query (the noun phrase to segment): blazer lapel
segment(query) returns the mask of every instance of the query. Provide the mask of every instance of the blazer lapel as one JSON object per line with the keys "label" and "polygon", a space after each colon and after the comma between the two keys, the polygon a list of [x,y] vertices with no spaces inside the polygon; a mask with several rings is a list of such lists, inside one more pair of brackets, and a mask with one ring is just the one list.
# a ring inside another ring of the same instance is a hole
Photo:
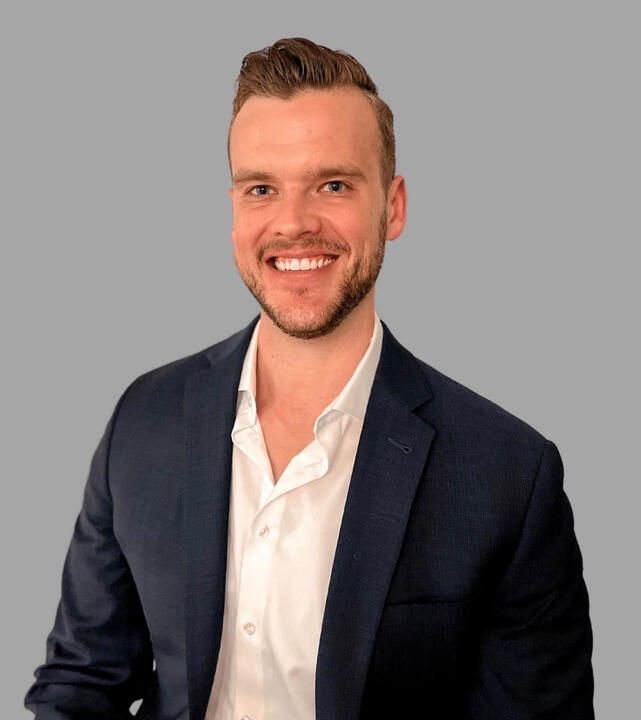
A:
{"label": "blazer lapel", "polygon": [[220,644],[224,603],[227,551],[228,515],[232,449],[230,434],[235,420],[238,383],[246,350],[253,329],[253,325],[207,352],[209,367],[188,379],[185,392],[185,418],[187,430],[187,450],[189,469],[183,492],[183,545],[184,549],[186,648],[190,709],[190,718],[204,718],[212,686]]}
{"label": "blazer lapel", "polygon": [[316,699],[317,720],[345,720],[358,717],[368,666],[387,592],[401,547],[412,502],[425,465],[435,430],[412,412],[431,398],[431,391],[417,361],[397,343],[385,327],[383,348],[364,423],[341,526],[328,593],[317,660]]}

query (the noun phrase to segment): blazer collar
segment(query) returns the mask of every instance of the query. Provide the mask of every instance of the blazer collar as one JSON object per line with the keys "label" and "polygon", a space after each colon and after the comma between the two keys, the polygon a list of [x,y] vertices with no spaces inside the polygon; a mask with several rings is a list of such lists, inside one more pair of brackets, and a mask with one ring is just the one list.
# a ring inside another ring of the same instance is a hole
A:
{"label": "blazer collar", "polygon": [[405,348],[394,337],[385,323],[382,323],[384,332],[381,356],[375,380],[382,387],[410,410],[416,410],[431,399],[433,395],[430,385],[419,361]]}

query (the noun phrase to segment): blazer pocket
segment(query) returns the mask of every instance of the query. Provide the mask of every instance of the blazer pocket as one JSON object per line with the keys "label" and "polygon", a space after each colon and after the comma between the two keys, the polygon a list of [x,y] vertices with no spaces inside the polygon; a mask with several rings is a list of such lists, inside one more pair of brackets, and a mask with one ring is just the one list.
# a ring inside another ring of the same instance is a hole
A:
{"label": "blazer pocket", "polygon": [[468,637],[479,624],[480,598],[475,595],[461,600],[430,600],[411,602],[397,602],[387,603],[384,607],[377,638],[393,644],[399,643],[414,645],[427,638],[443,638],[448,644],[457,643],[458,639]]}
{"label": "blazer pocket", "polygon": [[394,603],[385,605],[379,626],[370,663],[364,708],[370,709],[362,717],[383,717],[377,713],[382,708],[395,708],[394,714],[401,709],[412,709],[449,707],[452,711],[447,717],[459,717],[453,708],[460,701],[458,688],[464,686],[472,671],[477,652],[479,631],[479,605],[473,597],[459,601],[441,601]]}

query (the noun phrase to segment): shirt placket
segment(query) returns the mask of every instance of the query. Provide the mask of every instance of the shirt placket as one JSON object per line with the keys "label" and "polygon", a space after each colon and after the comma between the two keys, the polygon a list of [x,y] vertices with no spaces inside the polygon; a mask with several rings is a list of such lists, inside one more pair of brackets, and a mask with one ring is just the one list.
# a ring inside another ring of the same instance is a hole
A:
{"label": "shirt placket", "polygon": [[237,681],[235,706],[239,717],[245,716],[254,720],[261,720],[265,717],[264,699],[265,695],[263,665],[263,657],[265,638],[265,616],[269,593],[270,570],[278,540],[285,499],[281,497],[263,507],[255,517],[247,531],[241,566],[238,593],[238,607],[236,619],[237,657],[236,677]]}
{"label": "shirt placket", "polygon": [[[236,624],[236,678],[235,717],[260,720],[266,717],[268,710],[265,706],[266,684],[264,669],[264,656],[269,640],[266,636],[267,610],[270,592],[271,570],[280,535],[283,516],[286,511],[288,494],[317,477],[324,464],[316,446],[313,453],[303,451],[290,465],[275,487],[268,468],[262,467],[262,484],[258,511],[249,526],[244,540],[239,579]],[[242,440],[248,440],[253,456],[257,444],[253,440],[254,427]],[[256,456],[260,466],[260,457]]]}

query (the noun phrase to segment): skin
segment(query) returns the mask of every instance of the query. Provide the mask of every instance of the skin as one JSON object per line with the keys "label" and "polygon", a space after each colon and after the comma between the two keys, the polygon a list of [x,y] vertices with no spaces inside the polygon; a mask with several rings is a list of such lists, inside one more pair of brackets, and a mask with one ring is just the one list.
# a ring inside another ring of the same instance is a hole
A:
{"label": "skin", "polygon": [[[374,322],[374,286],[383,260],[385,241],[398,238],[405,224],[406,192],[403,178],[398,175],[386,189],[380,173],[380,137],[373,109],[361,90],[352,87],[327,90],[306,90],[289,99],[253,96],[242,106],[230,130],[232,233],[235,260],[242,278],[262,307],[257,366],[257,401],[259,416],[276,479],[291,458],[313,438],[313,421],[347,382],[369,344]],[[284,267],[308,266],[309,270],[288,270]]]}

